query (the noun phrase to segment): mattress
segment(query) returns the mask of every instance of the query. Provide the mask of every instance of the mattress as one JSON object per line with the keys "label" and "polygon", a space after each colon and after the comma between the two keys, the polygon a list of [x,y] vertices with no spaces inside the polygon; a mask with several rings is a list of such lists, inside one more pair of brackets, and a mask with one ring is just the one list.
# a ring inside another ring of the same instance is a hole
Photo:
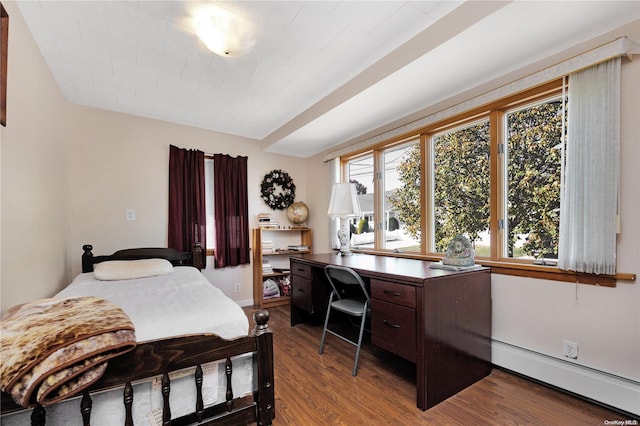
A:
{"label": "mattress", "polygon": [[[58,298],[94,296],[106,299],[120,306],[133,322],[136,332],[136,340],[140,342],[188,334],[215,333],[226,339],[248,335],[250,322],[241,307],[208,281],[196,268],[179,265],[170,274],[119,281],[101,281],[94,278],[94,273],[84,273],[77,276],[70,285],[54,296]],[[160,377],[132,384],[134,391],[133,416],[135,425],[161,425],[162,396],[159,390]],[[93,406],[90,424],[95,426],[124,424],[123,389],[92,394]],[[195,411],[196,394],[192,368],[185,371],[172,373],[170,404],[173,418]],[[225,401],[226,387],[224,360],[204,365],[203,394],[205,407]],[[252,354],[232,358],[233,367],[232,384],[235,397],[247,395],[257,388]],[[80,410],[80,396],[46,408],[48,425],[82,425]],[[28,425],[31,409],[2,417],[2,425]]]}
{"label": "mattress", "polygon": [[178,266],[173,268],[173,272],[163,275],[119,281],[103,281],[95,279],[94,273],[84,273],[77,276],[70,285],[53,297],[60,298],[90,296],[100,297],[116,304],[127,314],[134,324],[137,342],[195,333],[215,333],[226,339],[247,335],[249,331],[248,318],[240,306],[207,280],[202,273],[195,268],[187,266]]}

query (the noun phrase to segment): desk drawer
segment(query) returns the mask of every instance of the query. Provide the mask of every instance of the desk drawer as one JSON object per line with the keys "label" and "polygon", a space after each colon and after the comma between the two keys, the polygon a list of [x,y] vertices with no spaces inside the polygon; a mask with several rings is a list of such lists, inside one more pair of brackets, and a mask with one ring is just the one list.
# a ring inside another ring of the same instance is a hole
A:
{"label": "desk drawer", "polygon": [[416,313],[415,309],[410,308],[374,299],[371,300],[371,338],[373,344],[398,355],[412,362],[416,362]]}
{"label": "desk drawer", "polygon": [[416,308],[416,291],[415,287],[408,285],[374,279],[371,279],[371,297],[377,299],[413,308]]}
{"label": "desk drawer", "polygon": [[291,273],[297,276],[308,279],[312,279],[312,273],[311,266],[309,265],[294,261],[290,262]]}
{"label": "desk drawer", "polygon": [[292,274],[291,279],[291,290],[292,304],[300,308],[309,313],[313,313],[314,309],[312,287],[312,280],[298,276]]}

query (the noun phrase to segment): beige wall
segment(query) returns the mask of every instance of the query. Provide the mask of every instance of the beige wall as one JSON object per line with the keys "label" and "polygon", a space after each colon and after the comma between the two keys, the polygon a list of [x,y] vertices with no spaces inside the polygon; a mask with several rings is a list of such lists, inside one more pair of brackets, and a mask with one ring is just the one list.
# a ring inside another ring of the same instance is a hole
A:
{"label": "beige wall", "polygon": [[[71,136],[70,177],[70,205],[72,272],[74,276],[81,271],[80,258],[83,244],[88,243],[94,245],[94,254],[107,254],[124,247],[167,246],[168,165],[170,144],[189,149],[199,149],[207,153],[224,153],[233,156],[248,156],[249,213],[252,227],[257,226],[257,213],[270,211],[283,225],[288,223],[285,212],[272,210],[260,199],[260,184],[264,175],[272,169],[283,169],[292,177],[296,186],[296,201],[306,201],[307,174],[304,160],[277,155],[263,153],[258,141],[185,126],[79,106],[70,106],[73,118],[69,127]],[[209,260],[205,275],[231,297],[241,301],[252,299],[252,271],[250,266],[244,266],[214,270]],[[135,209],[137,217],[135,221],[126,221],[126,209]],[[234,293],[234,283],[241,283],[241,293]]]}
{"label": "beige wall", "polygon": [[48,295],[68,281],[70,276],[68,257],[69,228],[70,224],[68,212],[69,204],[66,114],[67,105],[32,38],[14,2],[2,1],[10,18],[9,32],[7,110],[7,127],[1,129],[1,193],[1,287],[2,309],[23,302]]}
{"label": "beige wall", "polygon": [[[493,319],[492,339],[538,354],[564,360],[562,343],[565,339],[579,344],[579,358],[573,364],[634,381],[626,383],[629,391],[624,394],[634,400],[640,393],[640,281],[620,281],[612,288],[492,274]],[[621,109],[621,231],[618,236],[617,253],[617,267],[620,272],[638,273],[638,256],[640,252],[640,222],[637,218],[640,211],[640,193],[637,186],[640,181],[640,96],[640,60],[636,56],[634,61],[623,59]],[[585,42],[581,49],[586,50],[625,35],[640,44],[640,22],[636,21],[601,37],[597,40]],[[329,248],[328,221],[314,221],[315,249],[321,251]],[[310,199],[323,210],[328,204],[328,185],[316,186],[308,191]],[[309,173],[328,175],[327,165],[322,162],[324,156],[309,158]],[[579,377],[574,392],[589,396],[588,382]],[[617,406],[640,415],[640,402]],[[616,406],[616,395],[606,403]]]}
{"label": "beige wall", "polygon": [[[81,246],[86,243],[94,245],[94,254],[107,254],[124,247],[166,245],[168,166],[169,144],[208,152],[248,156],[249,208],[254,227],[259,212],[270,211],[260,198],[259,185],[265,173],[278,167],[289,173],[297,186],[296,200],[306,201],[307,173],[305,160],[263,153],[257,141],[199,129],[69,104],[62,97],[14,2],[3,2],[10,16],[8,127],[2,130],[2,231],[2,309],[36,298],[51,296],[69,282],[80,270]],[[204,274],[235,300],[248,301],[252,300],[252,271],[249,265],[217,271],[209,264]],[[135,209],[138,220],[126,221],[126,209]],[[281,223],[287,223],[285,212],[272,212]],[[241,283],[241,293],[234,293],[234,283]]]}
{"label": "beige wall", "polygon": [[[265,154],[257,142],[203,130],[66,104],[22,21],[14,2],[3,1],[10,16],[8,127],[2,129],[1,164],[1,263],[2,309],[21,302],[51,295],[80,270],[81,245],[92,243],[99,255],[127,246],[164,245],[166,240],[168,144],[249,157],[250,214],[268,210],[259,197],[259,184],[263,174],[274,168],[282,168],[291,174],[298,188],[297,199],[305,201],[310,207],[310,225],[314,231],[314,251],[329,250],[328,221],[325,214],[328,201],[328,167],[320,155],[306,160]],[[578,364],[638,381],[640,377],[640,287],[638,282],[619,282],[615,289],[498,275],[493,274],[493,338],[540,353],[561,358],[562,338],[578,342],[580,349]],[[619,271],[637,273],[640,238],[638,183],[640,179],[640,119],[640,61],[623,65],[621,231],[618,244]],[[228,268],[218,272],[209,266],[205,272],[209,279],[237,300],[251,299],[251,271],[249,267]],[[125,216],[126,209],[135,209],[139,220],[127,223]],[[234,282],[242,282],[242,292],[234,294],[232,288]],[[640,41],[640,34],[633,34],[634,41]],[[277,219],[287,222],[281,213]]]}
{"label": "beige wall", "polygon": [[330,197],[330,178],[329,163],[323,162],[324,154],[311,157],[306,160],[306,170],[308,186],[307,191],[307,204],[311,213],[310,216],[308,226],[313,229],[313,250],[318,253],[330,251],[329,228],[329,219],[327,215],[327,211]]}
{"label": "beige wall", "polygon": [[[616,288],[521,278],[492,274],[493,303],[493,338],[544,354],[562,358],[562,339],[578,342],[579,347],[578,363],[640,382],[640,282],[618,281]],[[638,256],[640,252],[640,223],[637,218],[640,211],[640,200],[638,186],[640,179],[640,119],[640,60],[630,61],[624,59],[622,68],[621,107],[621,232],[618,236],[617,253],[617,267],[619,272],[638,273]],[[640,44],[640,26],[634,25],[635,31],[627,34],[636,42]]]}

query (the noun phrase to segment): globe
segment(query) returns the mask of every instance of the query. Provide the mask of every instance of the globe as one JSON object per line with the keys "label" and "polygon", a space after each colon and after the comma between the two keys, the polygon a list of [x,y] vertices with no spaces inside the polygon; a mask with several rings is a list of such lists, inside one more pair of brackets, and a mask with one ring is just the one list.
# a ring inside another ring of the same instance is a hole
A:
{"label": "globe", "polygon": [[287,212],[287,218],[293,225],[297,226],[301,226],[305,223],[308,218],[308,208],[304,202],[299,201],[293,203],[288,207]]}

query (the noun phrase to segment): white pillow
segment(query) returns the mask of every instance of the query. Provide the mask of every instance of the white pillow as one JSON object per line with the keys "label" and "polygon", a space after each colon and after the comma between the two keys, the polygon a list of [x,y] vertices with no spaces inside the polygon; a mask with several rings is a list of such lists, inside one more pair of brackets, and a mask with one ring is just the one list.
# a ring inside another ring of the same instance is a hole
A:
{"label": "white pillow", "polygon": [[155,258],[153,259],[127,260],[105,261],[94,265],[94,275],[97,280],[124,280],[162,275],[173,272],[173,266],[168,260]]}

